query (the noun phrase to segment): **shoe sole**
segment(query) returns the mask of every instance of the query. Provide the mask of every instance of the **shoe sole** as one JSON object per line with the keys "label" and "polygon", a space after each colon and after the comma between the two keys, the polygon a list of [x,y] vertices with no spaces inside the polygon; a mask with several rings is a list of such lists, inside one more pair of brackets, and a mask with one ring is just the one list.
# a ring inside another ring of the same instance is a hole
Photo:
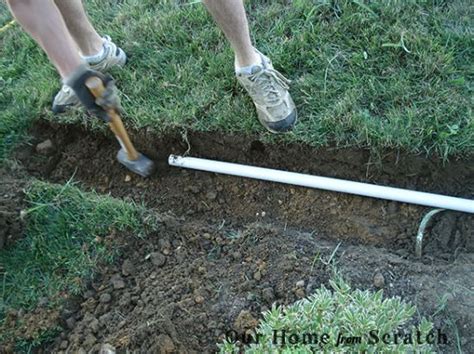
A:
{"label": "shoe sole", "polygon": [[[283,133],[288,133],[292,131],[296,124],[298,119],[298,117],[296,109],[288,116],[288,117],[280,121],[276,122],[269,122],[262,120],[258,115],[258,118],[260,122],[266,129],[272,133],[278,134]],[[272,127],[271,124],[272,124],[276,125]]]}

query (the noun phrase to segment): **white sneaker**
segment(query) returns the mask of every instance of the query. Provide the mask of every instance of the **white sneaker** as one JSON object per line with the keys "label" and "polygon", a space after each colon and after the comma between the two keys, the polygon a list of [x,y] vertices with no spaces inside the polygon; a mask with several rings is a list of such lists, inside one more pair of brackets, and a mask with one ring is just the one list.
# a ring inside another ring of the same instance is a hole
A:
{"label": "white sneaker", "polygon": [[[109,36],[103,36],[103,44],[104,52],[102,57],[97,61],[93,61],[86,59],[91,68],[98,71],[105,72],[114,66],[123,67],[128,59],[125,52],[114,43]],[[73,90],[67,85],[63,85],[60,91],[56,95],[53,101],[52,108],[53,113],[61,113],[65,112],[67,108],[74,106],[80,105],[80,101],[76,96]]]}
{"label": "white sneaker", "polygon": [[262,59],[262,63],[254,65],[250,68],[250,74],[242,73],[237,69],[236,75],[238,80],[250,95],[256,107],[257,113],[259,120],[264,127],[273,133],[288,132],[293,128],[297,120],[297,113],[295,105],[288,90],[290,81],[273,68],[272,64],[269,58],[257,51]]}

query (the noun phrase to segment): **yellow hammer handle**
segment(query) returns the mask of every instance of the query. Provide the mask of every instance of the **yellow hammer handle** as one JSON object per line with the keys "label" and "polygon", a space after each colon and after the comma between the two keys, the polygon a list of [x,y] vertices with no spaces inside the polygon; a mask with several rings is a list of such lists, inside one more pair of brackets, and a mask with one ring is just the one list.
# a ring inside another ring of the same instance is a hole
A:
{"label": "yellow hammer handle", "polygon": [[[121,119],[117,112],[113,109],[109,109],[107,112],[110,118],[109,126],[127,153],[129,160],[137,160],[139,156],[138,152],[133,145],[125,128]],[[101,97],[105,90],[104,86],[101,79],[97,77],[91,77],[86,80],[86,86],[91,92],[95,98]]]}

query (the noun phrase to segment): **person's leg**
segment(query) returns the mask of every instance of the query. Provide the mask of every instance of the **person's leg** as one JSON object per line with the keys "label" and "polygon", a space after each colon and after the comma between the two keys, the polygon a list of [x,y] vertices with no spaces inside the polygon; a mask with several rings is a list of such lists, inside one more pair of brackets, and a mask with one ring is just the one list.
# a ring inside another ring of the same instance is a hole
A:
{"label": "person's leg", "polygon": [[[117,66],[121,67],[125,64],[127,58],[125,52],[120,48],[107,36],[101,37],[96,31],[89,20],[84,8],[82,0],[55,0],[56,3],[65,21],[67,28],[76,42],[82,57],[90,65],[92,69],[105,72],[111,68]],[[67,85],[63,85],[61,89],[54,98],[52,107],[53,113],[62,113],[69,107],[77,105],[79,102],[74,92]]]}
{"label": "person's leg", "polygon": [[77,46],[69,32],[59,10],[53,0],[6,0],[13,15],[21,26],[31,35],[44,50],[63,78],[67,77],[75,71],[84,61],[79,55]]}
{"label": "person's leg", "polygon": [[[44,50],[62,77],[64,82],[68,84],[88,111],[97,116],[106,120],[110,118],[106,110],[112,107],[118,107],[118,100],[116,95],[114,83],[101,73],[90,69],[86,62],[79,54],[78,48],[68,30],[59,10],[53,0],[6,0],[11,12],[18,22],[36,41]],[[87,87],[87,81],[91,78],[97,79],[106,87],[105,91],[101,96],[102,103],[97,103],[95,98]]]}
{"label": "person's leg", "polygon": [[229,41],[235,53],[237,67],[246,67],[260,62],[260,57],[255,51],[250,38],[248,24],[246,15],[242,0],[203,0],[203,2],[214,19],[222,30]]}
{"label": "person's leg", "polygon": [[229,41],[235,53],[235,69],[238,80],[250,95],[256,107],[259,120],[270,132],[285,132],[291,130],[297,121],[297,112],[294,103],[288,90],[289,81],[280,73],[274,69],[270,59],[256,50],[253,46],[250,38],[248,24],[243,3],[243,0],[203,0],[203,2]]}
{"label": "person's leg", "polygon": [[103,47],[103,40],[99,34],[96,31],[90,22],[87,16],[83,5],[82,0],[54,0],[62,15],[69,31],[76,42],[83,56],[91,56],[95,55],[101,51]]}

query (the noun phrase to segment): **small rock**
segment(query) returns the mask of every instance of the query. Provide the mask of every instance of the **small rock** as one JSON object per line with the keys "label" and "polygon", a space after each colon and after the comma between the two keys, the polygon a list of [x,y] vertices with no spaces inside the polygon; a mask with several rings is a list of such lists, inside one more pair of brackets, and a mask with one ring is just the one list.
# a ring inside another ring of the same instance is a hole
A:
{"label": "small rock", "polygon": [[124,261],[122,265],[122,274],[125,276],[134,275],[135,273],[135,269],[134,264],[128,259]]}
{"label": "small rock", "polygon": [[166,260],[166,257],[162,254],[159,252],[154,252],[150,254],[150,259],[153,265],[158,266],[156,267],[161,267],[165,264]]}
{"label": "small rock", "polygon": [[383,288],[385,284],[385,280],[383,275],[381,275],[383,274],[379,272],[375,274],[373,281],[375,287],[379,288]]}
{"label": "small rock", "polygon": [[54,149],[54,146],[51,140],[49,139],[48,139],[44,141],[38,144],[37,143],[36,149],[37,153],[44,155],[48,155],[52,153]]}
{"label": "small rock", "polygon": [[73,329],[75,327],[76,321],[73,317],[68,317],[70,318],[66,319],[66,325],[68,329]]}
{"label": "small rock", "polygon": [[69,345],[68,341],[64,340],[65,341],[62,341],[60,345],[60,349],[67,349],[68,345]]}
{"label": "small rock", "polygon": [[262,290],[262,296],[265,301],[270,304],[273,303],[275,297],[274,296],[273,288],[269,287]]}
{"label": "small rock", "polygon": [[198,304],[202,304],[205,300],[203,296],[199,295],[195,297],[195,302]]}
{"label": "small rock", "polygon": [[158,336],[157,341],[157,348],[159,353],[168,354],[172,354],[175,350],[175,346],[172,340],[168,335],[162,334]]}
{"label": "small rock", "polygon": [[295,295],[299,298],[301,299],[304,298],[306,296],[305,291],[303,288],[299,288],[295,291]]}
{"label": "small rock", "polygon": [[130,182],[132,178],[131,177],[129,174],[127,174],[124,179],[125,182]]}
{"label": "small rock", "polygon": [[300,288],[304,288],[305,284],[305,281],[303,280],[301,280],[296,283],[296,287]]}
{"label": "small rock", "polygon": [[125,288],[125,283],[119,274],[115,274],[117,275],[112,276],[111,281],[111,283],[114,289],[121,289]]}
{"label": "small rock", "polygon": [[108,303],[110,302],[112,298],[110,294],[108,293],[103,293],[100,297],[99,301],[102,303]]}
{"label": "small rock", "polygon": [[105,344],[103,344],[100,349],[99,354],[115,354],[116,352],[116,348],[111,345],[107,343]]}
{"label": "small rock", "polygon": [[261,273],[259,270],[255,272],[253,276],[253,277],[256,281],[260,281],[262,276],[261,277]]}

